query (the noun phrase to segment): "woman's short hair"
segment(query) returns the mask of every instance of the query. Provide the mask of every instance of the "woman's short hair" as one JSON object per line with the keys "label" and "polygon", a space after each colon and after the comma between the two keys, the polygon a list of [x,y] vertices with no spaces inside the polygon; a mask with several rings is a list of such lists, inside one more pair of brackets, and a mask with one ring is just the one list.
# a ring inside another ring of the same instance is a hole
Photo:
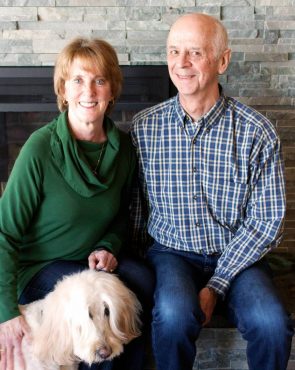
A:
{"label": "woman's short hair", "polygon": [[[80,59],[84,65],[86,69],[92,70],[97,67],[100,72],[110,83],[112,94],[115,101],[120,95],[122,88],[123,78],[116,52],[112,46],[106,41],[96,38],[92,39],[82,38],[76,38],[66,45],[57,58],[54,71],[54,88],[57,98],[58,107],[61,112],[67,110],[67,104],[64,98],[64,90],[65,82],[69,77],[69,71],[74,60]],[[105,114],[109,114],[114,104],[109,104]]]}

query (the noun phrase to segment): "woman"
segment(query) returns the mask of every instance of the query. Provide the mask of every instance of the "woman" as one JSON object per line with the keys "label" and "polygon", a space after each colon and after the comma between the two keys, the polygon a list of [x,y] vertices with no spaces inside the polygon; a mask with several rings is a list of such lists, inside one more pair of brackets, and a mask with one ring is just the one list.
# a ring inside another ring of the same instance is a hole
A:
{"label": "woman", "polygon": [[[140,263],[119,253],[127,228],[129,192],[135,165],[135,159],[128,137],[117,129],[108,115],[120,93],[122,84],[122,76],[115,51],[107,42],[97,39],[75,39],[65,47],[57,59],[54,74],[54,85],[61,114],[52,122],[33,133],[23,147],[16,161],[0,203],[0,326],[1,370],[10,368],[13,351],[20,352],[20,344],[23,336],[28,330],[25,322],[18,309],[18,303],[25,304],[44,297],[62,276],[89,267],[111,272],[115,270],[137,295],[144,307],[150,304],[152,293],[152,277],[148,269]],[[129,346],[138,346],[137,350],[126,350],[118,366],[129,370],[142,368],[143,342],[141,338],[132,342]]]}

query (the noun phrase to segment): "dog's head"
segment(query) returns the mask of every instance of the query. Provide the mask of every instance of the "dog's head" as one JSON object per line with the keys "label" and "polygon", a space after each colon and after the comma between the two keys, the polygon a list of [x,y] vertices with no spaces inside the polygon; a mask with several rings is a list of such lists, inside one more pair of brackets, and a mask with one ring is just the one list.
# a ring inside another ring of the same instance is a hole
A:
{"label": "dog's head", "polygon": [[58,283],[54,291],[45,298],[42,316],[42,323],[36,335],[34,352],[46,361],[53,361],[59,364],[67,364],[77,361],[82,361],[89,364],[106,360],[110,360],[121,353],[124,345],[140,334],[140,325],[139,314],[141,309],[140,304],[136,297],[116,276],[103,272],[99,272],[92,270],[88,270],[66,277]]}

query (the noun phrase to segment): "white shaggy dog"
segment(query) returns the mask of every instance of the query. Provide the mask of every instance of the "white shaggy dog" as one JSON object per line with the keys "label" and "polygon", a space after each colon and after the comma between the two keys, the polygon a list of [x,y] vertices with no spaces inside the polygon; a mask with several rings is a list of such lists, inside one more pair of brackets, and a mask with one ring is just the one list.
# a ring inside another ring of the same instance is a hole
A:
{"label": "white shaggy dog", "polygon": [[[115,276],[109,273],[87,270],[65,277],[56,284],[54,291],[50,293],[43,299],[21,307],[21,311],[31,329],[32,337],[30,342],[24,336],[22,346],[26,364],[26,370],[55,370],[62,369],[73,370],[78,368],[78,363],[82,361],[90,364],[112,359],[123,351],[123,345],[140,335],[139,327],[140,325],[139,314],[141,307],[135,295]],[[20,364],[16,364],[15,370],[20,370]]]}

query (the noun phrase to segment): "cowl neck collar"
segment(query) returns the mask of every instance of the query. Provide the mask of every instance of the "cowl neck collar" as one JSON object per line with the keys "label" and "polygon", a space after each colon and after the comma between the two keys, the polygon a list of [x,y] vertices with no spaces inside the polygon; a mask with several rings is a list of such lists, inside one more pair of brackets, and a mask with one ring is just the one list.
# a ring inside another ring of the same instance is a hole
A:
{"label": "cowl neck collar", "polygon": [[118,130],[110,118],[105,116],[104,121],[104,125],[108,140],[106,146],[105,153],[100,168],[100,178],[95,177],[85,157],[81,148],[78,144],[75,138],[73,138],[68,127],[67,120],[67,112],[63,112],[57,117],[55,126],[54,126],[51,138],[51,148],[53,160],[56,166],[66,182],[74,191],[85,197],[91,197],[103,191],[107,190],[112,182],[116,172],[117,164],[116,158],[119,152],[120,142],[120,135]]}

